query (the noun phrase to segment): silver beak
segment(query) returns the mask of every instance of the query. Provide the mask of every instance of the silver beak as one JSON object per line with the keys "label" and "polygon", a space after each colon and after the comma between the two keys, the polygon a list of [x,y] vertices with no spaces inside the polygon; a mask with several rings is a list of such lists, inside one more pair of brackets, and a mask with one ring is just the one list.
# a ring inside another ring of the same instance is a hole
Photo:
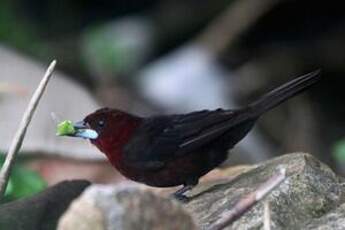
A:
{"label": "silver beak", "polygon": [[79,137],[86,139],[97,139],[99,135],[98,134],[95,130],[91,129],[86,125],[84,121],[74,122],[73,126],[76,131],[74,135],[72,136]]}

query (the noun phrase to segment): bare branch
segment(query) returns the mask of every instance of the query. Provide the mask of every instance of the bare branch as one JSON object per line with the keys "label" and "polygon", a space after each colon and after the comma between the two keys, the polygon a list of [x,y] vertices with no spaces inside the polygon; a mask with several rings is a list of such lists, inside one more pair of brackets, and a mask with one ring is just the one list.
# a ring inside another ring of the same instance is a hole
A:
{"label": "bare branch", "polygon": [[286,169],[278,166],[278,172],[275,174],[265,182],[263,183],[254,191],[245,196],[238,201],[231,210],[227,211],[218,221],[209,228],[209,230],[220,230],[224,228],[232,223],[240,217],[254,205],[268,194],[275,188],[281,184],[286,178]]}
{"label": "bare branch", "polygon": [[46,87],[51,77],[55,67],[56,61],[52,61],[39,85],[33,95],[24,114],[18,129],[13,139],[8,152],[4,163],[1,169],[0,174],[0,200],[1,200],[5,192],[8,182],[12,167],[15,161],[17,155],[20,149],[28,127],[35,111]]}

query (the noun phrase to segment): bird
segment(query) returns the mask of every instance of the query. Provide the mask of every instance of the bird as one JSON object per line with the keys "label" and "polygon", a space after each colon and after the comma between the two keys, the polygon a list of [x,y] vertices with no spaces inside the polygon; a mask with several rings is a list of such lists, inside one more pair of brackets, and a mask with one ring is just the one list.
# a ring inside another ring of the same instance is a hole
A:
{"label": "bird", "polygon": [[151,186],[158,187],[169,187],[182,185],[183,186],[171,195],[178,200],[185,201],[190,199],[184,194],[198,184],[199,178],[220,165],[227,159],[229,150],[245,137],[252,128],[261,115],[294,96],[304,91],[316,83],[321,79],[320,69],[296,78],[274,89],[248,105],[235,109],[227,109],[203,110],[182,114],[158,115],[147,117],[142,117],[112,108],[101,108],[86,116],[81,122],[72,123],[76,132],[74,136],[89,139],[91,143],[104,153],[112,165],[123,175],[131,180]]}

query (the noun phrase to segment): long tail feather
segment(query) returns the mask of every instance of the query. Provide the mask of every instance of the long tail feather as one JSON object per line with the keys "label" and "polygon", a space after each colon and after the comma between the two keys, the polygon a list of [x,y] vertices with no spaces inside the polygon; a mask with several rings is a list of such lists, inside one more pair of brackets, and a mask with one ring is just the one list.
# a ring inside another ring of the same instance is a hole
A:
{"label": "long tail feather", "polygon": [[256,117],[273,108],[292,97],[304,91],[319,81],[321,77],[320,70],[312,72],[297,78],[288,82],[266,94],[253,103],[248,106],[251,112],[250,116]]}

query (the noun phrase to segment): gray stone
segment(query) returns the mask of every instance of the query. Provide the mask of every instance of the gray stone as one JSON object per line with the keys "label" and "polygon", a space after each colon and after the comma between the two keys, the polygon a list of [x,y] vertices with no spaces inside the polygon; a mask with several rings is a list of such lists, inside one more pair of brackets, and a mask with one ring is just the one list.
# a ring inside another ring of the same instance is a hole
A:
{"label": "gray stone", "polygon": [[[171,199],[163,197],[164,193],[158,195],[142,186],[127,183],[116,185],[93,185],[88,187],[81,196],[73,201],[65,213],[61,216],[62,210],[66,209],[66,190],[53,196],[55,201],[62,201],[64,209],[59,209],[58,213],[52,214],[56,211],[57,203],[51,203],[52,195],[25,202],[35,208],[21,205],[21,200],[9,205],[0,206],[0,216],[3,220],[12,216],[20,216],[14,226],[25,226],[29,229],[34,229],[42,216],[47,217],[53,215],[51,219],[53,224],[59,218],[58,230],[70,230],[79,229],[83,230],[142,229],[198,229],[207,229],[214,223],[242,197],[255,189],[273,175],[276,171],[277,166],[284,166],[287,171],[287,179],[266,197],[225,229],[263,229],[263,202],[269,202],[270,207],[272,229],[344,229],[345,219],[344,186],[342,178],[334,174],[330,168],[309,154],[301,153],[295,153],[282,156],[252,167],[243,168],[238,176],[232,177],[227,173],[217,173],[223,177],[203,181],[191,193],[192,200],[186,204],[181,204]],[[31,220],[36,220],[33,226],[29,225]],[[83,185],[78,191],[82,191],[87,185]],[[229,175],[229,179],[224,179],[224,175]],[[79,194],[74,192],[72,198]],[[10,207],[16,207],[14,212]],[[44,208],[37,209],[40,205]],[[18,227],[12,229],[23,229]]]}
{"label": "gray stone", "polygon": [[[299,153],[295,153],[282,156],[258,165],[257,167],[240,175],[234,179],[214,186],[203,191],[202,186],[198,188],[198,194],[194,194],[194,199],[184,206],[193,214],[198,225],[203,229],[206,229],[221,217],[221,215],[232,207],[239,198],[256,189],[259,185],[272,176],[277,166],[282,165],[286,167],[288,178],[277,188],[262,201],[257,204],[251,209],[226,229],[262,229],[263,225],[262,221],[263,213],[263,201],[269,201],[271,208],[272,229],[304,229],[307,224],[313,224],[332,219],[326,214],[335,209],[343,200],[344,189],[341,183],[341,179],[335,175],[329,167],[319,161],[309,154]],[[339,217],[345,214],[338,214]],[[322,223],[327,225],[327,221]]]}
{"label": "gray stone", "polygon": [[72,230],[76,229],[87,230],[101,230],[105,229],[110,230],[114,229],[119,230],[145,229],[150,230],[173,230],[177,229],[182,230],[191,230],[196,229],[193,219],[183,208],[179,203],[173,200],[156,195],[150,191],[146,190],[139,186],[136,186],[126,183],[124,184],[115,186],[107,185],[94,185],[85,190],[83,194],[71,204],[70,208],[66,212],[59,221],[58,230]]}
{"label": "gray stone", "polygon": [[314,230],[328,230],[341,229],[345,229],[345,204],[342,204],[337,208],[324,215],[319,218],[314,219],[308,224],[303,228],[307,230],[309,230],[307,229]]}
{"label": "gray stone", "polygon": [[248,167],[238,176],[227,180],[223,177],[200,183],[191,193],[192,200],[188,203],[183,205],[186,210],[174,201],[155,195],[141,187],[125,185],[121,186],[93,186],[88,188],[79,199],[73,202],[70,208],[60,220],[59,230],[69,230],[78,227],[83,230],[96,229],[191,229],[195,228],[190,214],[201,229],[207,229],[214,223],[242,197],[255,189],[275,173],[278,166],[284,166],[287,171],[287,179],[266,197],[226,229],[263,229],[263,202],[269,202],[271,213],[271,229],[341,229],[343,225],[345,212],[344,211],[345,206],[341,205],[344,200],[344,189],[341,178],[335,175],[330,168],[310,155],[303,153],[295,153],[282,156],[252,167]]}

